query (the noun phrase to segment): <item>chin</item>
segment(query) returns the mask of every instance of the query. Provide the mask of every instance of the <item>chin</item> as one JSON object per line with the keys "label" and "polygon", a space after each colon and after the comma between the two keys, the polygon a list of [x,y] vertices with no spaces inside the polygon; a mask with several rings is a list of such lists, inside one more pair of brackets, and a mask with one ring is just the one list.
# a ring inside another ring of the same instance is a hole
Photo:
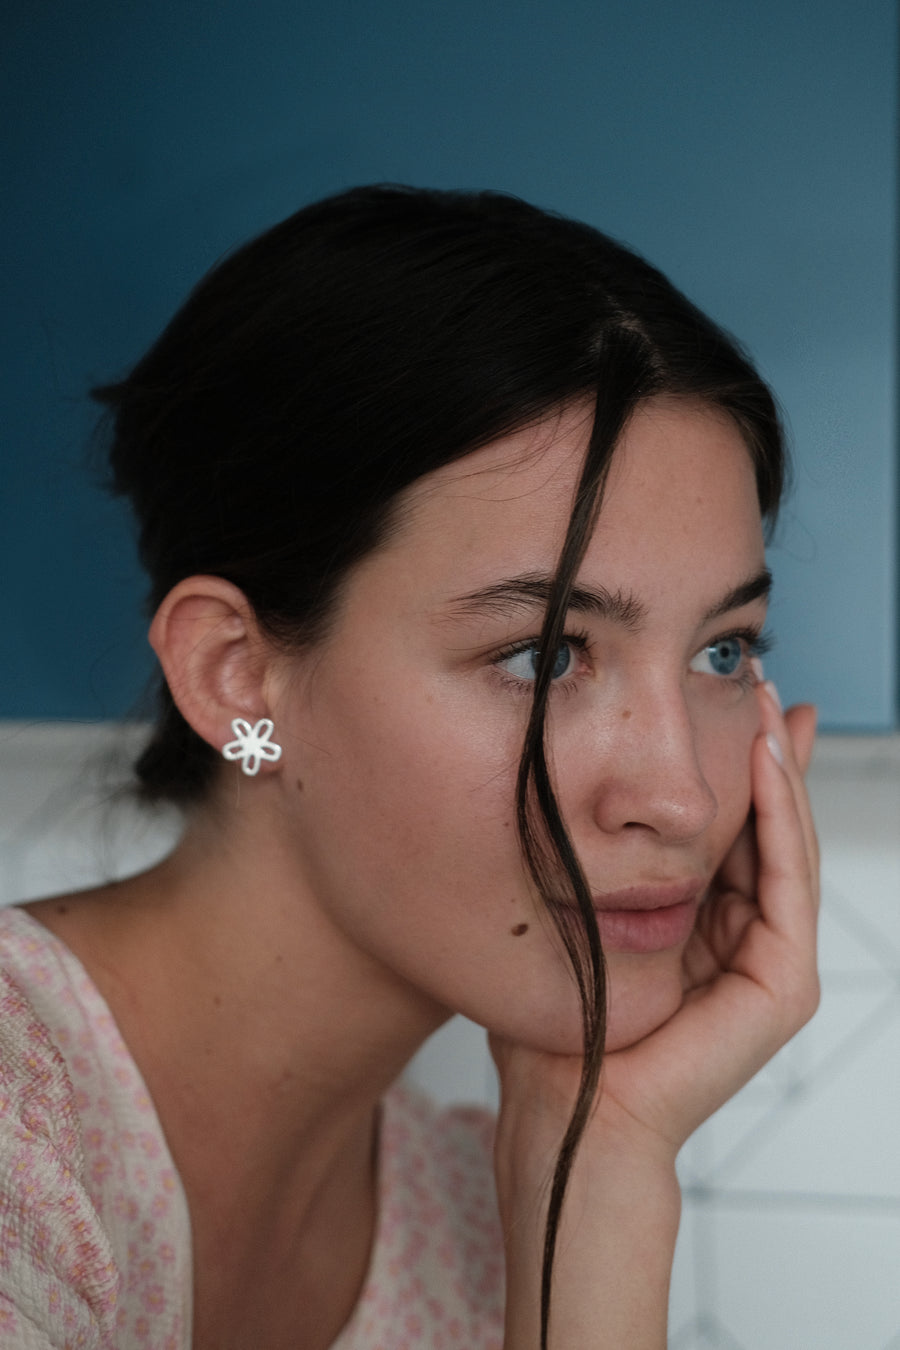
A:
{"label": "chin", "polygon": [[680,1008],[683,998],[680,951],[678,961],[673,960],[671,952],[661,969],[646,970],[646,960],[633,957],[624,959],[633,964],[623,966],[623,957],[610,959],[609,966],[610,1001],[607,1025],[606,1053],[624,1049],[647,1037],[672,1017]]}

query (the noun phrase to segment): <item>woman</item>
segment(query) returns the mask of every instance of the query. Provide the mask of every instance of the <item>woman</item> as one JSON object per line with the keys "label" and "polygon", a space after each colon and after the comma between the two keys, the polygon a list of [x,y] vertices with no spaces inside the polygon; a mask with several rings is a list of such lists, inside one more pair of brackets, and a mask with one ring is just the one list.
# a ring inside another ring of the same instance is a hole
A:
{"label": "woman", "polygon": [[[6,1214],[5,1316],[10,1344],[351,1349],[415,1346],[662,1348],[678,1209],[674,1159],[683,1140],[807,1019],[815,1005],[816,846],[802,779],[813,741],[813,709],[782,711],[758,664],[768,588],[761,523],[775,515],[785,465],[772,397],[736,347],[647,264],[593,230],[501,196],[371,187],[309,207],[220,264],[126,380],[100,393],[116,415],[111,456],[115,486],[133,500],[152,584],[150,637],[164,676],[157,733],[137,766],[145,794],[187,807],[184,841],[158,868],[122,883],[32,905],[3,918]],[[480,1115],[437,1112],[392,1085],[419,1044],[455,1010],[488,1028],[502,1088],[495,1142]]]}

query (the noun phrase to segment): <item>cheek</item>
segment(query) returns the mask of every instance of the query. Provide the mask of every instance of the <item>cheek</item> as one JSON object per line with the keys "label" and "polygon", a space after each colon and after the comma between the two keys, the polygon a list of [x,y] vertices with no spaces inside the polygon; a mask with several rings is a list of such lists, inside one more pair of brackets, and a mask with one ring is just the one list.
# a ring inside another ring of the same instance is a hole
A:
{"label": "cheek", "polygon": [[513,730],[508,736],[466,714],[438,690],[424,696],[421,687],[404,690],[399,681],[387,680],[382,695],[349,681],[334,680],[326,697],[316,701],[314,726],[301,750],[304,788],[297,804],[304,826],[304,843],[312,854],[337,852],[355,876],[354,892],[367,888],[406,894],[422,888],[449,887],[455,874],[470,886],[473,873],[483,871],[484,885],[491,885],[491,869],[501,865],[506,881],[509,869],[519,865],[514,816],[514,794],[518,747]]}
{"label": "cheek", "polygon": [[750,758],[752,745],[759,729],[760,721],[757,701],[753,691],[748,690],[737,706],[722,710],[705,708],[697,718],[697,752],[702,772],[716,799],[718,809],[714,830],[718,849],[723,855],[745,823],[751,804],[751,781]]}

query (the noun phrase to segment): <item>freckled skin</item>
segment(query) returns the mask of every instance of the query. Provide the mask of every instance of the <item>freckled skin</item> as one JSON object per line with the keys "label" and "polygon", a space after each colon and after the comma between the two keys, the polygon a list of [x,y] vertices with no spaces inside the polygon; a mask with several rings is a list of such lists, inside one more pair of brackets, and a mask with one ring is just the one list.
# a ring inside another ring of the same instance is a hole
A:
{"label": "freckled skin", "polygon": [[[460,1011],[504,1037],[550,1051],[576,1053],[582,1036],[578,1001],[561,943],[525,869],[513,820],[516,772],[529,705],[529,687],[501,652],[538,634],[541,614],[519,611],[454,618],[454,600],[514,576],[553,573],[590,427],[580,407],[537,428],[510,435],[422,479],[407,493],[401,528],[350,575],[330,636],[294,664],[273,712],[292,786],[301,774],[305,790],[284,803],[285,845],[300,885],[331,926],[383,970],[446,1010]],[[730,590],[759,573],[765,559],[752,463],[738,430],[725,416],[699,406],[658,401],[638,409],[616,454],[597,528],[579,572],[579,583],[634,597],[645,617],[631,627],[580,613],[570,623],[586,639],[573,671],[554,686],[548,720],[548,752],[560,807],[592,890],[601,892],[695,878],[707,885],[747,817],[750,799],[749,754],[760,721],[751,679],[722,679],[703,660],[707,647],[741,624],[762,624],[762,600],[708,623],[705,617]],[[651,953],[610,952],[609,1049],[632,1043],[672,1016],[682,999],[681,946]],[[528,944],[508,941],[525,924],[532,929]]]}

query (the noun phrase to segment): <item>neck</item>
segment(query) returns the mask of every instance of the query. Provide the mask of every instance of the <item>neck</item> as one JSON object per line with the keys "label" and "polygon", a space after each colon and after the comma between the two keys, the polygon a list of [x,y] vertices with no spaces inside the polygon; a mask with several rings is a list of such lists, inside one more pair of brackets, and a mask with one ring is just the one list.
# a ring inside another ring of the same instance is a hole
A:
{"label": "neck", "polygon": [[[345,1295],[323,1321],[328,1326],[350,1311],[364,1273],[374,1221],[373,1131],[379,1099],[421,1043],[449,1014],[345,938],[279,857],[274,841],[254,837],[249,825],[226,853],[221,850],[222,834],[197,823],[171,858],[147,874],[63,901],[44,901],[31,910],[79,956],[107,1002],[148,1086],[189,1199],[197,1260],[197,1313],[215,1304],[222,1291],[205,1293],[202,1277],[219,1270],[232,1288],[239,1288],[264,1255],[270,1270],[306,1251],[303,1270],[312,1269],[315,1251],[340,1251]],[[318,1287],[335,1289],[341,1281],[334,1273]],[[266,859],[262,868],[245,860]]]}

